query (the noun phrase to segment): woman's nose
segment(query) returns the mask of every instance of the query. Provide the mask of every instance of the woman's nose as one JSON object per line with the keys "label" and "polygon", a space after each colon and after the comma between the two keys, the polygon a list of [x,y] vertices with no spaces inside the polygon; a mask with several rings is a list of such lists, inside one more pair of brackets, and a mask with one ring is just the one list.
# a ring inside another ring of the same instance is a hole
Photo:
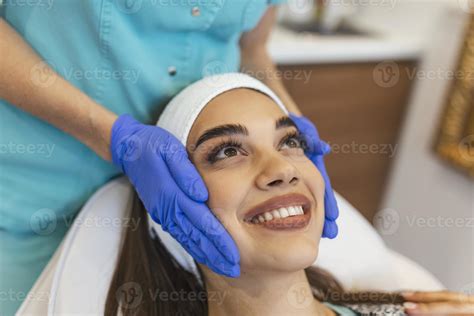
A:
{"label": "woman's nose", "polygon": [[284,188],[288,186],[294,186],[299,182],[300,178],[298,174],[298,170],[290,163],[281,157],[273,159],[269,159],[264,163],[265,165],[262,169],[256,180],[256,184],[260,189],[264,190],[268,190],[274,188]]}

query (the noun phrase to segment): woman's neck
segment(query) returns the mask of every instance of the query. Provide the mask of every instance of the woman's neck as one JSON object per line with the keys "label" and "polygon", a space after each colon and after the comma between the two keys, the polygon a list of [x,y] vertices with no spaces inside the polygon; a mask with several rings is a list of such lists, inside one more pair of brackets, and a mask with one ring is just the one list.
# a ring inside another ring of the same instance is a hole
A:
{"label": "woman's neck", "polygon": [[263,315],[293,315],[297,316],[310,315],[319,315],[323,316],[336,315],[327,306],[314,299],[309,282],[303,269],[299,271],[290,273],[274,272],[268,272],[251,275],[242,273],[241,277],[235,279],[223,277],[213,273],[205,273],[208,297],[209,316],[234,315]]}

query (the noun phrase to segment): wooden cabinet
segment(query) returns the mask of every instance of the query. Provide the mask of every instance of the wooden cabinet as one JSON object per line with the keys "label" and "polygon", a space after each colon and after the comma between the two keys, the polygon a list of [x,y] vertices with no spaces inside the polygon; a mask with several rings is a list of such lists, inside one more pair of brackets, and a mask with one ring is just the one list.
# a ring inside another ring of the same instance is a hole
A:
{"label": "wooden cabinet", "polygon": [[[279,65],[279,71],[292,74],[282,78],[286,87],[304,114],[316,124],[322,138],[331,144],[332,152],[325,160],[334,188],[354,205],[371,222],[380,205],[390,168],[398,149],[398,138],[406,110],[413,81],[409,78],[416,66],[416,61],[405,61],[386,65],[378,63],[364,63],[294,66]],[[296,74],[304,72],[310,75],[305,79]]]}

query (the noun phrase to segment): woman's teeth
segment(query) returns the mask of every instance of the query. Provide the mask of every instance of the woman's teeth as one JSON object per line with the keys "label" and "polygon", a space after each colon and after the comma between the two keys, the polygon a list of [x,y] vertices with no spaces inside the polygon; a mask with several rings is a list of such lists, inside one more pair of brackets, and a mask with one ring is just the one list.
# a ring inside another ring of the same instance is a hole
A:
{"label": "woman's teeth", "polygon": [[271,220],[276,219],[285,218],[291,216],[302,215],[304,214],[303,207],[301,206],[289,206],[291,207],[287,207],[279,208],[279,209],[268,212],[263,213],[255,216],[251,219],[251,222],[255,224],[271,221]]}

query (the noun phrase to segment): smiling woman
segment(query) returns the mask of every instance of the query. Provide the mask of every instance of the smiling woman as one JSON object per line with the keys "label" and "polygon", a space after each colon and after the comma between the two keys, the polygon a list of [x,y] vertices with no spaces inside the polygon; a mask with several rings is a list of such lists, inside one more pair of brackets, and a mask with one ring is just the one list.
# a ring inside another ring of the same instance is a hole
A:
{"label": "smiling woman", "polygon": [[[228,91],[212,99],[201,112],[195,121],[190,131],[187,142],[190,158],[203,178],[209,190],[208,205],[232,236],[239,248],[241,255],[241,270],[246,277],[255,281],[267,275],[272,275],[277,271],[301,271],[292,277],[299,282],[304,280],[303,269],[311,265],[316,258],[324,219],[324,182],[319,172],[312,162],[304,155],[304,142],[293,122],[288,118],[271,98],[264,94],[254,90],[241,88]],[[243,278],[230,280],[229,283],[242,282]],[[296,207],[304,207],[303,215]],[[260,222],[256,223],[248,221],[256,218]],[[201,142],[194,148],[188,145]],[[204,272],[209,271],[205,266],[201,266]],[[231,127],[235,122],[241,126]],[[279,286],[284,284],[273,283]]]}
{"label": "smiling woman", "polygon": [[[330,304],[331,296],[341,298],[343,291],[339,283],[327,273],[311,266],[316,259],[324,221],[324,182],[317,168],[305,155],[306,143],[280,100],[266,87],[257,88],[261,83],[242,74],[222,75],[227,88],[221,89],[213,78],[204,79],[211,87],[212,95],[198,88],[201,83],[194,84],[175,97],[172,102],[186,104],[184,108],[175,104],[162,114],[158,125],[173,124],[167,127],[177,137],[184,140],[189,157],[202,177],[209,191],[208,206],[230,234],[239,248],[241,274],[239,278],[226,277],[200,262],[196,262],[188,255],[184,261],[166,243],[167,235],[147,214],[137,195],[131,211],[131,218],[142,219],[137,229],[127,229],[124,241],[106,303],[106,314],[111,315],[121,310],[124,314],[173,315],[180,312],[186,315],[228,315],[303,314],[334,315],[335,311],[349,315],[355,314],[347,308]],[[123,285],[129,282],[138,282],[142,294],[138,303],[129,292],[123,293]],[[201,103],[201,108],[192,108],[189,89],[200,90],[201,95],[195,98],[194,103]],[[187,294],[176,299],[171,299],[172,294]],[[168,299],[156,295],[158,291],[167,295]],[[178,126],[172,116],[182,119]],[[147,233],[146,221],[152,234]],[[180,108],[187,110],[185,114],[179,112]]]}
{"label": "smiling woman", "polygon": [[[239,249],[241,275],[235,278],[225,276],[219,271],[215,271],[200,260],[195,261],[187,252],[193,240],[173,240],[146,212],[140,199],[136,194],[130,217],[140,219],[137,230],[127,229],[106,303],[106,315],[114,315],[120,310],[123,314],[170,315],[347,315],[356,315],[356,311],[341,304],[364,300],[368,295],[346,296],[342,286],[329,273],[311,266],[317,258],[325,218],[324,214],[325,184],[320,172],[305,154],[307,143],[284,106],[271,90],[257,80],[242,74],[227,74],[203,79],[186,88],[172,100],[160,118],[158,126],[165,128],[184,143],[189,157],[202,177],[208,189],[209,197],[206,203],[232,237]],[[391,303],[402,316],[401,307],[399,294],[370,295],[379,303]],[[124,291],[124,284],[138,284],[139,292]],[[204,227],[211,231],[217,227]]]}

